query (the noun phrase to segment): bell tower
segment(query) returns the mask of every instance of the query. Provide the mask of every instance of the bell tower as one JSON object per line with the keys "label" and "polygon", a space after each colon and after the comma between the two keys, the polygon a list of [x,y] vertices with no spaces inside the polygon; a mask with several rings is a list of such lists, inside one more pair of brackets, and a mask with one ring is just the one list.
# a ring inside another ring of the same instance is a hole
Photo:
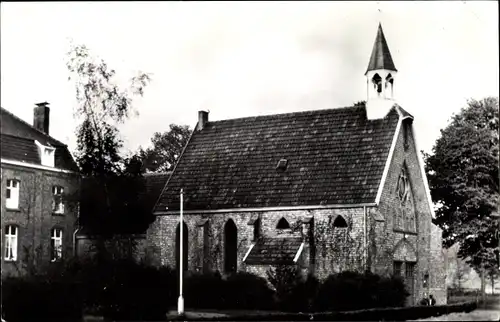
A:
{"label": "bell tower", "polygon": [[366,73],[365,74],[367,81],[367,102],[366,107],[368,119],[377,119],[385,117],[395,103],[394,96],[394,88],[397,72],[383,32],[381,24],[379,24],[377,34]]}

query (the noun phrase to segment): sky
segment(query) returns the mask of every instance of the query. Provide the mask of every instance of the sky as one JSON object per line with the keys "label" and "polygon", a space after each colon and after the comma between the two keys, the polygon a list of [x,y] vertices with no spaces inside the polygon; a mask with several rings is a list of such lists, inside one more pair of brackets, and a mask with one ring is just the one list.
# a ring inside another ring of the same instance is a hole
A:
{"label": "sky", "polygon": [[126,150],[135,151],[139,146],[148,147],[153,133],[166,131],[172,123],[196,126],[198,110],[209,110],[211,120],[350,106],[355,102],[366,99],[366,70],[378,27],[381,22],[398,73],[395,78],[395,97],[398,103],[415,117],[414,122],[419,148],[429,152],[453,113],[458,113],[470,98],[478,99],[499,95],[498,1],[354,2],[246,2],[2,2],[0,13],[1,69],[1,106],[32,124],[34,103],[49,101],[51,109],[50,135],[66,143],[72,150],[76,147],[74,111],[76,104],[74,85],[69,81],[65,61],[70,39],[76,44],[84,44],[116,70],[122,81],[140,71],[151,73],[152,80],[143,97],[133,101],[138,114],[120,127]]}

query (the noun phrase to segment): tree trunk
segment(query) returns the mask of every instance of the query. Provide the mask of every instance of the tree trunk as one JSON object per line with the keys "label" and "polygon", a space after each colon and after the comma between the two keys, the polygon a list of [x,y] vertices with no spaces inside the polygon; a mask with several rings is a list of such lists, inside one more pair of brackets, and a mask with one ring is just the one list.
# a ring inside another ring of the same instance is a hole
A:
{"label": "tree trunk", "polygon": [[485,304],[486,296],[485,288],[486,289],[485,271],[484,267],[481,267],[481,300],[484,308]]}
{"label": "tree trunk", "polygon": [[491,281],[491,285],[492,295],[494,295],[494,276],[492,273],[490,276]]}

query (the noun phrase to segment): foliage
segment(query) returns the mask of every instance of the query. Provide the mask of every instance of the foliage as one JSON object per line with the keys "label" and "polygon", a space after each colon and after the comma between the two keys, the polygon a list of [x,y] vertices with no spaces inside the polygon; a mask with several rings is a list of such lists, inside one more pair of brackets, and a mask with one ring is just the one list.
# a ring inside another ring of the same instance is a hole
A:
{"label": "foliage", "polygon": [[8,277],[2,280],[2,317],[7,321],[80,321],[83,307],[77,292],[77,287],[76,283],[65,283],[55,282],[29,276],[30,277]]}
{"label": "foliage", "polygon": [[148,213],[148,209],[141,209],[140,195],[143,190],[143,184],[140,172],[140,160],[136,157],[124,158],[119,153],[123,145],[117,126],[125,122],[133,110],[133,97],[137,95],[142,96],[145,86],[150,82],[150,75],[141,72],[131,79],[130,86],[124,89],[119,84],[115,70],[111,69],[103,60],[93,56],[84,45],[71,46],[66,64],[70,75],[70,80],[74,80],[76,91],[77,107],[74,114],[81,122],[77,129],[77,143],[76,160],[85,179],[82,185],[81,198],[81,223],[88,234],[99,236],[98,248],[102,250],[102,239],[108,239],[115,234],[128,234],[137,226],[140,231],[152,219],[142,215]]}
{"label": "foliage", "polygon": [[269,287],[267,281],[263,278],[253,274],[244,272],[238,272],[228,275],[225,282],[226,286],[226,299],[225,301],[226,307],[231,309],[264,310],[269,309],[273,307],[273,292]]}
{"label": "foliage", "polygon": [[403,282],[399,278],[393,277],[381,277],[370,272],[360,273],[347,271],[336,274],[332,274],[323,282],[318,291],[316,302],[316,308],[322,311],[341,311],[354,310],[383,307],[399,307],[404,305],[408,293],[405,289]]}
{"label": "foliage", "polygon": [[319,285],[319,281],[314,276],[310,275],[305,278],[302,275],[298,267],[290,265],[280,265],[271,268],[267,271],[268,281],[272,284],[276,291],[276,300],[278,309],[284,311],[300,311],[304,312],[311,311],[314,299]]}
{"label": "foliage", "polygon": [[268,286],[266,280],[250,273],[239,272],[229,275],[224,280],[219,272],[213,273],[196,273],[187,276],[185,282],[186,287],[185,292],[186,307],[197,309],[215,308],[220,309],[268,309],[272,307],[273,303],[273,292]]}
{"label": "foliage", "polygon": [[436,222],[443,230],[444,247],[449,247],[456,242],[460,243],[459,256],[468,260],[473,267],[488,265],[495,259],[494,249],[498,246],[498,237],[494,234],[499,228],[499,223],[497,219],[492,217],[492,213],[497,209],[499,200],[499,111],[498,98],[489,97],[479,101],[469,100],[467,107],[463,108],[459,114],[453,116],[449,125],[441,132],[441,136],[436,142],[430,155],[424,153],[426,171],[433,201],[440,206],[436,212]]}
{"label": "foliage", "polygon": [[119,165],[120,161],[119,150],[122,146],[117,125],[125,121],[133,110],[132,105],[132,96],[137,95],[143,95],[143,90],[150,80],[150,75],[140,72],[131,79],[130,87],[124,90],[118,84],[115,70],[109,68],[103,60],[93,56],[85,45],[72,45],[68,54],[68,59],[66,63],[70,75],[69,79],[74,81],[76,90],[76,98],[78,103],[75,113],[82,121],[77,130],[77,161],[83,174],[87,176],[102,176],[115,174],[120,170]]}
{"label": "foliage", "polygon": [[267,272],[267,278],[276,291],[276,296],[277,308],[280,310],[290,312],[308,312],[312,310],[313,302],[320,283],[314,276],[310,275],[304,278],[297,266],[287,265],[279,265],[271,268]]}
{"label": "foliage", "polygon": [[152,147],[145,149],[140,148],[138,152],[138,157],[142,160],[144,171],[149,172],[166,172],[172,170],[188,140],[192,132],[188,125],[182,125],[170,124],[170,129],[164,133],[156,132],[151,139]]}
{"label": "foliage", "polygon": [[157,268],[127,259],[112,260],[95,257],[93,258],[76,259],[55,263],[42,274],[26,277],[10,278],[3,282],[2,289],[3,293],[2,302],[5,317],[8,321],[25,320],[33,321],[42,319],[51,320],[74,318],[80,321],[83,311],[91,312],[112,319],[125,319],[144,320],[163,319],[170,306],[174,306],[177,298],[177,280],[173,271],[165,267]]}

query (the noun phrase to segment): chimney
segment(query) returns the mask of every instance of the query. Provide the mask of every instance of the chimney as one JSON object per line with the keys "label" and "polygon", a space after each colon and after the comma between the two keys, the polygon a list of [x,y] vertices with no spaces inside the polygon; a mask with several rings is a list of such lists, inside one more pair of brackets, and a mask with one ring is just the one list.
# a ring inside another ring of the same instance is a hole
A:
{"label": "chimney", "polygon": [[38,130],[43,132],[48,135],[49,133],[49,120],[50,108],[48,107],[49,103],[45,102],[41,102],[43,103],[37,103],[35,108],[34,109],[34,117],[33,126]]}
{"label": "chimney", "polygon": [[208,122],[208,114],[210,114],[206,111],[199,111],[198,114],[198,121],[197,130],[199,131],[203,130]]}

